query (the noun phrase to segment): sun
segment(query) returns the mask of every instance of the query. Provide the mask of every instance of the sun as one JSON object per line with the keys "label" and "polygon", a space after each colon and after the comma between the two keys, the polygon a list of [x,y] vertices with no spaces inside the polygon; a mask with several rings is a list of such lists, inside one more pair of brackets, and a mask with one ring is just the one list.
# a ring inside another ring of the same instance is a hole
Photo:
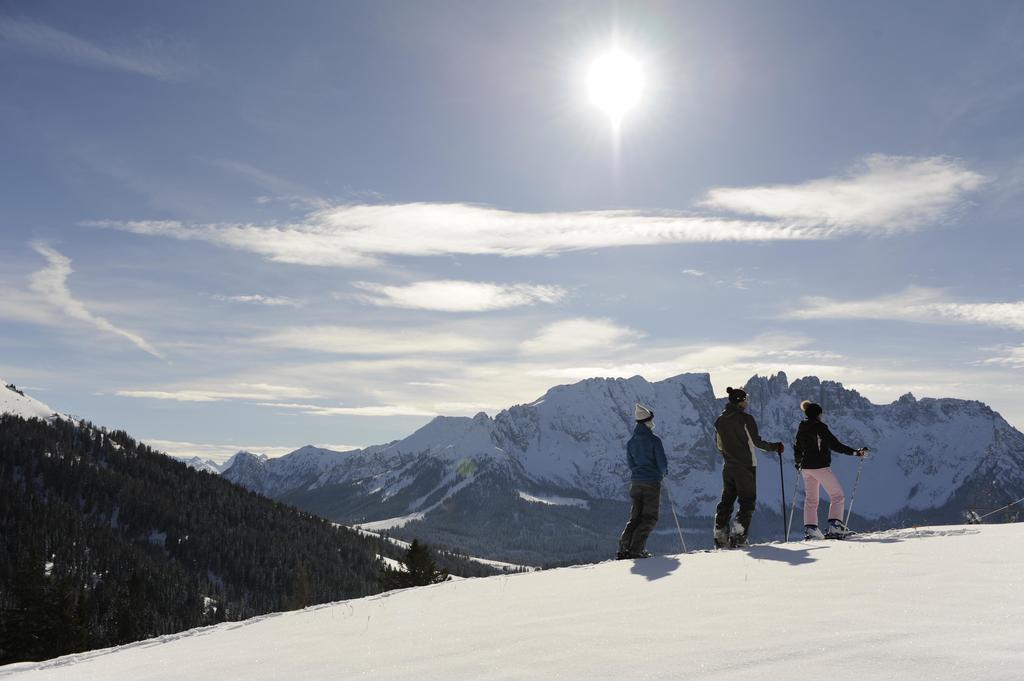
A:
{"label": "sun", "polygon": [[588,70],[587,85],[592,103],[604,112],[616,128],[620,125],[624,115],[639,103],[644,87],[644,75],[641,63],[634,57],[617,48],[595,59]]}

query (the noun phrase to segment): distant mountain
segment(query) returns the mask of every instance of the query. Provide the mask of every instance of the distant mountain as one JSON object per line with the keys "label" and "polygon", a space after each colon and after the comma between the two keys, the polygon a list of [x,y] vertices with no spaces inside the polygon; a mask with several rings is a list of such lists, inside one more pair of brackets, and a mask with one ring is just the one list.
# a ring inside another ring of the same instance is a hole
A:
{"label": "distant mountain", "polygon": [[181,456],[175,456],[192,469],[207,472],[216,475],[220,475],[234,464],[237,453],[225,461],[219,462],[213,459],[196,456],[189,457]]}
{"label": "distant mountain", "polygon": [[[714,395],[708,374],[685,374],[654,383],[637,376],[629,379],[593,379],[553,388],[537,401],[503,410],[492,418],[482,412],[471,418],[438,417],[404,440],[346,453],[307,447],[275,460],[240,454],[223,476],[256,491],[337,521],[459,547],[473,554],[528,564],[571,562],[609,556],[626,517],[627,470],[623,450],[633,428],[633,406],[637,401],[654,408],[657,433],[664,439],[670,462],[668,487],[691,547],[709,544],[711,519],[721,489],[721,459],[714,446],[713,423],[725,403]],[[910,393],[889,405],[876,405],[838,383],[809,377],[790,383],[784,373],[768,377],[754,376],[746,385],[763,437],[788,443],[784,469],[786,502],[791,502],[797,481],[790,446],[801,415],[798,402],[809,398],[824,405],[825,418],[839,438],[853,446],[870,446],[874,455],[865,462],[854,506],[856,527],[885,527],[904,523],[957,521],[968,507],[994,507],[1024,495],[1024,436],[983,403],[953,399],[915,399]],[[783,530],[778,459],[759,453],[758,510],[752,530],[754,538],[777,538]],[[652,547],[678,550],[679,543],[667,505]],[[833,464],[850,497],[858,462],[836,454]]]}

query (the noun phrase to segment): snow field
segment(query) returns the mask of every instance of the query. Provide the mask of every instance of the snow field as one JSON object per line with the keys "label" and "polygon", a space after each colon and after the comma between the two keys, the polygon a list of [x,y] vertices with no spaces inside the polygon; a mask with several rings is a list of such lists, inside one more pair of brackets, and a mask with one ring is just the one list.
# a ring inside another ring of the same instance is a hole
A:
{"label": "snow field", "polygon": [[754,546],[747,550],[662,556],[640,561],[615,561],[501,577],[453,582],[210,627],[121,647],[1,668],[0,677],[38,681],[157,681],[187,679],[234,681],[372,679],[379,680],[416,678],[476,681],[480,679],[706,679],[718,681],[826,678],[837,681],[971,679],[1018,681],[1024,677],[1024,645],[1019,641],[1024,614],[1024,525],[986,525],[895,530],[846,542],[808,542]]}
{"label": "snow field", "polygon": [[799,542],[753,546],[746,550],[658,557],[642,561],[617,561],[534,573],[457,581],[201,629],[108,650],[0,668],[0,677],[36,681],[156,681],[187,679],[235,681],[371,679],[382,680],[417,678],[459,681],[502,679],[704,679],[718,681],[828,678],[834,681],[973,679],[1020,681],[1024,676],[1024,647],[1020,639],[1024,612],[1024,525],[919,528],[869,535],[845,542]]}

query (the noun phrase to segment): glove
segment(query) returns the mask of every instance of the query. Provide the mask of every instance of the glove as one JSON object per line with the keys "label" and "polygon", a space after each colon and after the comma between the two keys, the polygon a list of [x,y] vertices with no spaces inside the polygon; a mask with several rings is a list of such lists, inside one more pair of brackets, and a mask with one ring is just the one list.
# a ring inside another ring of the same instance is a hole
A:
{"label": "glove", "polygon": [[866,456],[869,450],[867,447],[862,447],[854,452],[854,455],[858,457],[862,457]]}
{"label": "glove", "polygon": [[777,445],[777,451],[780,455],[784,453],[785,449],[784,443],[780,442]]}

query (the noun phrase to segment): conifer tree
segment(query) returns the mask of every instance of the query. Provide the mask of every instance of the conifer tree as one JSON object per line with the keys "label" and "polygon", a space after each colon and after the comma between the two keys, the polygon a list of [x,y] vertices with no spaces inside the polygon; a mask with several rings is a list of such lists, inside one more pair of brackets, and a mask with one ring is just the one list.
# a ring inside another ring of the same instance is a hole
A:
{"label": "conifer tree", "polygon": [[439,570],[433,558],[429,547],[414,539],[407,550],[403,558],[404,570],[394,569],[386,567],[382,570],[381,580],[384,590],[428,585],[449,580],[449,573],[447,569]]}

